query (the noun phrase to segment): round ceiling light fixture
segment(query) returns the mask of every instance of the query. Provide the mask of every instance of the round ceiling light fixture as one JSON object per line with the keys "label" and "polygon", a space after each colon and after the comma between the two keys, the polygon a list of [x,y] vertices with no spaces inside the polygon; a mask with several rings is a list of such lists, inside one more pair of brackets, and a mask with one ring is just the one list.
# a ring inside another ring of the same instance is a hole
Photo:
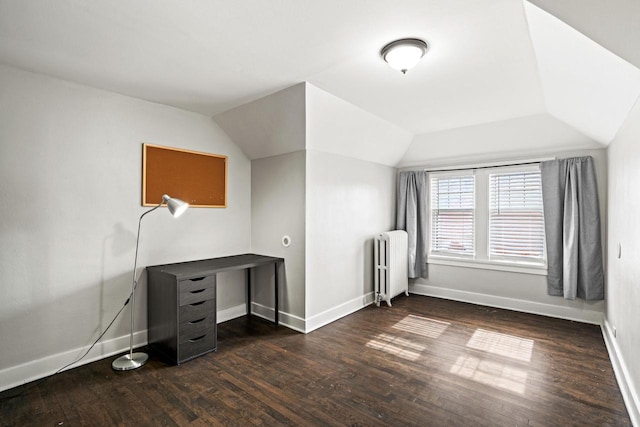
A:
{"label": "round ceiling light fixture", "polygon": [[383,47],[380,53],[383,59],[393,68],[400,71],[404,74],[410,69],[414,67],[426,53],[428,46],[426,42],[422,40],[413,38],[406,38],[398,40],[392,42]]}

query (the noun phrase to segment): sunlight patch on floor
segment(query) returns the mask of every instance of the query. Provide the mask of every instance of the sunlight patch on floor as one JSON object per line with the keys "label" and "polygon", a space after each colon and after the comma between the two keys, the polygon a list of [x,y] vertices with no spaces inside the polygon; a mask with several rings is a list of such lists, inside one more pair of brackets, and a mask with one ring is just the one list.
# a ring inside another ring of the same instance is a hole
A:
{"label": "sunlight patch on floor", "polygon": [[380,334],[366,344],[367,347],[382,351],[402,358],[407,360],[414,361],[418,359],[421,353],[426,347],[405,339],[387,334]]}
{"label": "sunlight patch on floor", "polygon": [[516,336],[489,331],[481,329],[477,329],[467,343],[466,346],[470,348],[483,351],[497,355],[506,357],[525,362],[531,362],[534,340],[522,338]]}
{"label": "sunlight patch on floor", "polygon": [[393,328],[409,332],[430,338],[437,338],[446,330],[450,323],[448,322],[436,320],[414,315],[408,315],[393,326]]}
{"label": "sunlight patch on floor", "polygon": [[483,360],[472,356],[460,356],[450,370],[451,373],[470,379],[483,384],[509,391],[524,394],[528,374],[526,371],[499,363],[499,362]]}

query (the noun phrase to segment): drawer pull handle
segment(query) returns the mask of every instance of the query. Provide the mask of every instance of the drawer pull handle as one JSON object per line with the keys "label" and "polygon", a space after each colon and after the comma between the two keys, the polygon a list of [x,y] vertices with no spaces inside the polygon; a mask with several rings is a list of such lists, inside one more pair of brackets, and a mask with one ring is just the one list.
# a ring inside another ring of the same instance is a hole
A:
{"label": "drawer pull handle", "polygon": [[198,306],[203,304],[207,301],[201,301],[199,302],[198,302],[190,304],[190,306]]}
{"label": "drawer pull handle", "polygon": [[187,340],[192,343],[195,342],[202,340],[206,335],[204,335],[191,339]]}
{"label": "drawer pull handle", "polygon": [[200,281],[206,278],[206,276],[204,277],[194,278],[188,280],[195,282],[196,281]]}
{"label": "drawer pull handle", "polygon": [[207,289],[198,289],[200,290],[195,290],[190,292],[190,293],[195,294],[200,293],[205,291]]}
{"label": "drawer pull handle", "polygon": [[207,317],[196,320],[188,322],[191,324],[196,324],[201,322],[205,320],[206,318]]}

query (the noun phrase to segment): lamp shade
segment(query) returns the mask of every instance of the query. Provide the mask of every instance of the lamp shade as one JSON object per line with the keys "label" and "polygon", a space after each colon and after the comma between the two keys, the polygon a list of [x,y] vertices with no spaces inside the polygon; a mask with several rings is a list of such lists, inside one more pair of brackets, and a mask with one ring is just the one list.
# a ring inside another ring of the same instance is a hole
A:
{"label": "lamp shade", "polygon": [[182,215],[188,208],[189,204],[181,200],[176,198],[172,198],[165,194],[163,197],[163,202],[165,202],[172,216],[176,218]]}
{"label": "lamp shade", "polygon": [[427,51],[428,47],[427,43],[419,39],[400,39],[387,44],[381,51],[382,58],[393,68],[400,71],[404,74],[408,70],[412,68],[417,64]]}

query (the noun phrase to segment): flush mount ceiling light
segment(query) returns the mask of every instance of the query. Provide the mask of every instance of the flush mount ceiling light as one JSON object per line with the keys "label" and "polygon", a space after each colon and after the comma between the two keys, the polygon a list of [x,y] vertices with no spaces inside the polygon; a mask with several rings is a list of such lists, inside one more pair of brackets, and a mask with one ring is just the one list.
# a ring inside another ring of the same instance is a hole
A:
{"label": "flush mount ceiling light", "polygon": [[410,69],[414,67],[424,55],[429,47],[426,42],[422,40],[413,38],[407,38],[394,41],[383,47],[380,53],[383,59],[393,68],[400,71],[404,74]]}

